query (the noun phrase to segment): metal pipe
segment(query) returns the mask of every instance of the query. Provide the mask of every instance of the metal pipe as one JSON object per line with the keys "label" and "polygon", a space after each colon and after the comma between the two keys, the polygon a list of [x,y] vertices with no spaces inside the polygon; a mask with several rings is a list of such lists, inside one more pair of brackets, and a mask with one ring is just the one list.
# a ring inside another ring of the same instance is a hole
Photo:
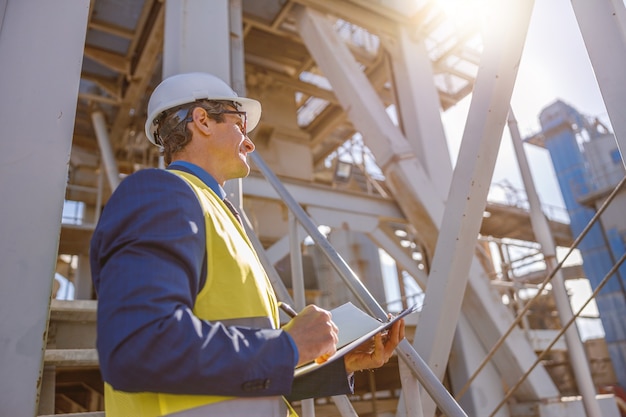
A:
{"label": "metal pipe", "polygon": [[[528,162],[524,151],[521,137],[513,111],[509,108],[508,125],[515,152],[529,203],[531,224],[534,234],[544,253],[547,271],[556,271],[554,275],[552,289],[561,323],[569,322],[573,316],[570,302],[564,282],[561,269],[556,270],[556,246],[546,218],[541,209],[541,204],[533,181]],[[588,417],[600,416],[601,412],[599,404],[596,398],[596,393],[587,357],[576,326],[571,326],[565,333],[566,342],[578,388],[582,397],[583,405]]]}
{"label": "metal pipe", "polygon": [[[277,192],[279,196],[296,217],[306,231],[320,248],[324,254],[331,263],[347,286],[370,314],[383,320],[387,319],[386,312],[377,302],[356,276],[348,265],[334,249],[306,213],[262,159],[258,153],[251,153],[251,157],[255,164]],[[409,367],[415,376],[440,408],[448,417],[467,416],[466,414],[407,340],[403,339],[396,349],[397,354]]]}
{"label": "metal pipe", "polygon": [[[297,311],[301,311],[305,307],[306,303],[304,279],[300,243],[298,237],[298,223],[291,210],[288,215],[289,232],[290,240],[290,251],[291,275],[292,287]],[[315,417],[315,408],[313,399],[306,399],[301,402],[302,415],[305,417]]]}
{"label": "metal pipe", "polygon": [[331,397],[335,405],[343,417],[358,417],[358,415],[354,409],[347,396],[343,395],[341,396],[335,396]]}
{"label": "metal pipe", "polygon": [[91,116],[97,140],[107,176],[110,188],[112,192],[116,189],[120,182],[116,159],[111,146],[104,116],[101,111],[94,111]]}
{"label": "metal pipe", "polygon": [[306,304],[305,290],[300,242],[298,238],[298,224],[294,215],[290,210],[288,216],[290,243],[290,259],[291,263],[292,285],[294,295],[295,305],[298,311],[302,310]]}
{"label": "metal pipe", "polygon": [[[250,221],[242,207],[240,207],[240,212],[246,232],[262,263],[278,299],[290,305],[299,306],[304,306],[304,299],[299,303],[294,301],[288,291],[265,251],[262,244],[254,232]],[[358,417],[351,406],[349,401],[345,395],[333,397],[336,403],[342,417]],[[302,410],[303,416],[314,416],[314,402],[306,400],[302,402]],[[290,234],[291,242],[299,242],[297,226],[294,231],[295,237]],[[302,286],[302,297],[304,297],[304,283]],[[290,222],[293,217],[290,211]],[[297,275],[292,271],[293,276]],[[297,284],[292,284],[295,288]],[[299,270],[303,270],[300,266]]]}
{"label": "metal pipe", "polygon": [[97,189],[96,202],[95,213],[93,223],[95,226],[98,222],[101,214],[103,201],[104,185],[104,172],[103,174],[104,167],[102,163],[100,165],[100,171],[98,174]]}

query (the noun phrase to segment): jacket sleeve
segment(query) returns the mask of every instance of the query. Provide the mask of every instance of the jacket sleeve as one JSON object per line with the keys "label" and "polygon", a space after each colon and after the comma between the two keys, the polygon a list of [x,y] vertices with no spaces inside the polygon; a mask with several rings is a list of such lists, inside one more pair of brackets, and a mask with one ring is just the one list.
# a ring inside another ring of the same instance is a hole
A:
{"label": "jacket sleeve", "polygon": [[137,172],[124,180],[111,197],[103,211],[91,242],[90,257],[93,278],[98,297],[97,346],[103,379],[116,389],[129,392],[161,392],[165,393],[246,396],[286,395],[291,389],[296,356],[288,335],[281,330],[227,327],[220,323],[211,323],[198,319],[192,311],[206,268],[206,242],[203,213],[194,193],[188,185],[178,177],[163,170],[150,169]]}

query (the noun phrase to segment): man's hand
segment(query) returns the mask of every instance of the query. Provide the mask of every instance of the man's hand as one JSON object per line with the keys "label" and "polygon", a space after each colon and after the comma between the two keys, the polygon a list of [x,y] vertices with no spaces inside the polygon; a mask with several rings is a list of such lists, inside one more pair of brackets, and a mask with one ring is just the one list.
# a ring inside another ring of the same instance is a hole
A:
{"label": "man's hand", "polygon": [[388,362],[398,344],[405,336],[405,330],[404,319],[401,319],[394,323],[388,333],[384,335],[381,333],[376,334],[373,339],[364,343],[352,351],[346,354],[344,358],[345,367],[348,373],[366,369],[378,368]]}
{"label": "man's hand", "polygon": [[338,341],[338,330],[336,326],[332,321],[332,316],[330,312],[313,305],[309,305],[302,310],[299,314],[282,328],[288,332],[294,341],[298,349],[299,359],[298,366],[323,357],[327,358],[336,352],[336,345]]}

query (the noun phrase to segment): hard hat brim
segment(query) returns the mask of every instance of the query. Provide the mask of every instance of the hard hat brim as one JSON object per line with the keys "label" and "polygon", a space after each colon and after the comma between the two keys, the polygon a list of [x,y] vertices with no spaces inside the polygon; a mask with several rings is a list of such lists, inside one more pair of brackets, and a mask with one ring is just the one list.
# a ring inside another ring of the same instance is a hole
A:
{"label": "hard hat brim", "polygon": [[[259,101],[244,97],[231,97],[233,96],[216,97],[212,96],[211,98],[204,98],[205,100],[216,101],[229,101],[237,103],[241,106],[237,109],[246,112],[247,120],[247,133],[252,131],[259,123],[261,115],[261,105]],[[180,102],[171,102],[161,108],[156,108],[147,118],[145,126],[145,133],[150,142],[157,145],[154,135],[155,135],[157,126],[153,125],[153,120],[164,111],[184,104],[193,103],[188,100],[180,100]],[[197,100],[203,100],[200,96]]]}

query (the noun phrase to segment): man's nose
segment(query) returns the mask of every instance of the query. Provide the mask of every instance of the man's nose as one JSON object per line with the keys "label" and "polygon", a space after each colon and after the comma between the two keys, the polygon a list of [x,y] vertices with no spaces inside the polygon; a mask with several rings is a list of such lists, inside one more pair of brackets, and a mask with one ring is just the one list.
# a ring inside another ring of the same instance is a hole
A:
{"label": "man's nose", "polygon": [[254,151],[255,150],[255,146],[253,142],[251,141],[247,135],[243,143],[243,145],[247,153],[250,153]]}

